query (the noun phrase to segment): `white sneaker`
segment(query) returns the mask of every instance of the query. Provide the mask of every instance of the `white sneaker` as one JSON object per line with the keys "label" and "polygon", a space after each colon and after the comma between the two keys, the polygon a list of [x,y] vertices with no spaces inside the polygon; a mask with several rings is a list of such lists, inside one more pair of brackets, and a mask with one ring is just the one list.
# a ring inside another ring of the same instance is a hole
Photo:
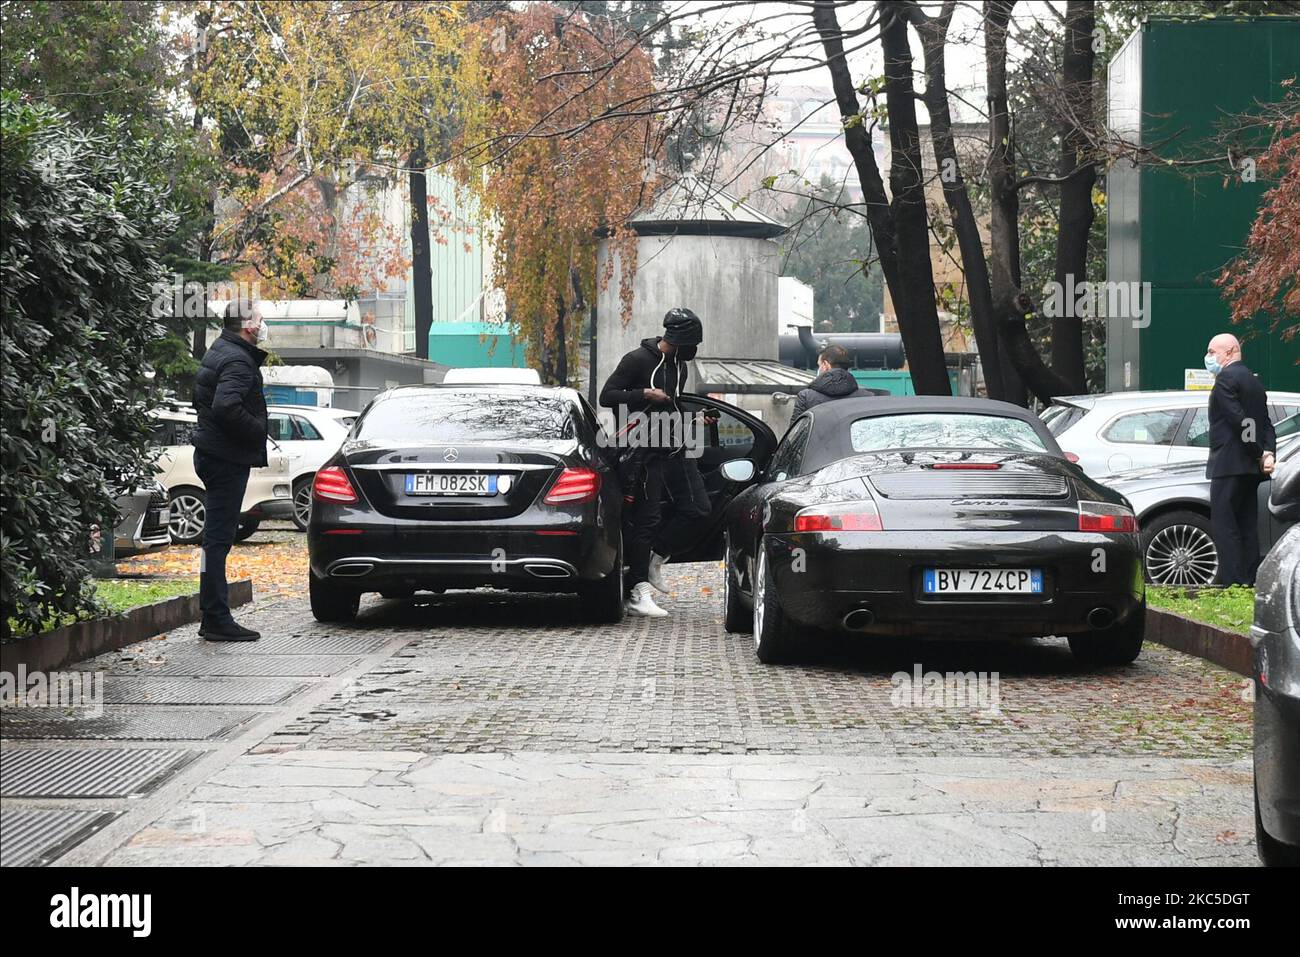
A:
{"label": "white sneaker", "polygon": [[634,586],[630,596],[625,605],[625,609],[629,614],[647,617],[667,617],[669,613],[654,602],[652,586],[647,582],[642,582]]}
{"label": "white sneaker", "polygon": [[663,578],[663,567],[669,556],[664,556],[651,552],[648,566],[647,579],[650,584],[662,594],[668,594],[669,590]]}

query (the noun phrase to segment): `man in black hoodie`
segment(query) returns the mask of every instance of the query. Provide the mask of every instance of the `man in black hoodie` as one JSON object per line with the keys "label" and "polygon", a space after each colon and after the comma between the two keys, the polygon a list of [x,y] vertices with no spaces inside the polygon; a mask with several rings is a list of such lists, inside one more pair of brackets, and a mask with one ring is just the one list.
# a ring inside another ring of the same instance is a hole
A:
{"label": "man in black hoodie", "polygon": [[808,387],[798,392],[791,415],[792,420],[809,409],[825,402],[860,394],[869,394],[860,389],[850,370],[852,357],[843,346],[831,345],[822,350],[818,357],[819,374]]}
{"label": "man in black hoodie", "polygon": [[[674,421],[662,428],[650,427],[644,433],[656,443],[634,454],[632,488],[624,491],[634,497],[624,526],[629,530],[625,546],[629,570],[629,613],[650,617],[663,617],[668,614],[653,601],[652,587],[666,593],[661,567],[674,549],[688,542],[696,526],[711,510],[698,464],[683,445],[684,427],[676,399],[685,388],[688,366],[702,340],[702,322],[690,309],[674,308],[664,316],[665,335],[643,340],[639,347],[625,354],[600,391],[600,404],[615,411],[622,433],[639,412]],[[666,493],[673,503],[672,518],[666,523],[661,523],[661,500]]]}
{"label": "man in black hoodie", "polygon": [[218,641],[245,641],[260,638],[259,632],[237,625],[230,611],[225,570],[227,556],[232,547],[251,467],[267,466],[267,411],[260,368],[268,354],[257,346],[268,338],[260,308],[251,300],[235,300],[227,306],[221,334],[207,350],[194,380],[193,403],[199,421],[193,435],[195,471],[205,487],[205,518],[200,576],[201,637]]}

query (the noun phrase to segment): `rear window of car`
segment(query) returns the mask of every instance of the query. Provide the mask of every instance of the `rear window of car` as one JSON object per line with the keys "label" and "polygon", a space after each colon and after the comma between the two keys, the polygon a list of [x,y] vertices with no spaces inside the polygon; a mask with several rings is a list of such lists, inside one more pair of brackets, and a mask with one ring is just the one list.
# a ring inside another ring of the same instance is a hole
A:
{"label": "rear window of car", "polygon": [[1043,411],[1042,417],[1051,434],[1058,437],[1084,416],[1085,410],[1076,406],[1052,405]]}
{"label": "rear window of car", "polygon": [[990,415],[951,413],[915,413],[895,416],[877,416],[855,420],[850,427],[850,442],[854,452],[869,452],[890,449],[933,448],[998,449],[1028,452],[1048,452],[1042,440],[1031,425],[1019,419]]}
{"label": "rear window of car", "polygon": [[437,391],[393,396],[377,401],[361,418],[356,438],[364,441],[440,444],[568,439],[575,435],[574,415],[568,403],[558,397],[520,394],[496,395],[481,391]]}

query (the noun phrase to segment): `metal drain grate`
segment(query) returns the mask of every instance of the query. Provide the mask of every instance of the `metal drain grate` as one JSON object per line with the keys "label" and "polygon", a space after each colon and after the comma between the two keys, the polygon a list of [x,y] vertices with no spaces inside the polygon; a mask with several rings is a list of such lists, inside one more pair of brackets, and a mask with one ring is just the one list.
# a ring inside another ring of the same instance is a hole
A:
{"label": "metal drain grate", "polygon": [[57,749],[12,749],[0,752],[0,792],[4,797],[91,798],[123,798],[148,793],[200,753],[195,751],[105,748],[89,750]]}
{"label": "metal drain grate", "polygon": [[239,657],[221,654],[214,655],[186,653],[173,656],[159,666],[147,666],[140,671],[149,675],[177,676],[186,675],[198,676],[285,677],[323,677],[332,675],[349,667],[359,659],[351,656],[309,655],[252,655]]}
{"label": "metal drain grate", "polygon": [[104,826],[117,815],[111,812],[20,809],[0,810],[0,866],[44,865],[57,857]]}
{"label": "metal drain grate", "polygon": [[209,705],[241,704],[254,705],[278,704],[307,685],[299,681],[282,678],[194,677],[158,677],[111,675],[105,679],[105,702],[110,703],[129,703]]}
{"label": "metal drain grate", "polygon": [[261,716],[258,712],[160,707],[107,706],[99,716],[51,708],[7,708],[0,717],[0,727],[5,737],[24,739],[186,740],[200,740],[214,738],[249,720]]}
{"label": "metal drain grate", "polygon": [[205,654],[223,655],[266,654],[287,655],[291,654],[314,655],[361,655],[373,653],[392,640],[392,636],[322,635],[293,635],[264,636],[256,642],[225,643],[201,641],[195,646]]}

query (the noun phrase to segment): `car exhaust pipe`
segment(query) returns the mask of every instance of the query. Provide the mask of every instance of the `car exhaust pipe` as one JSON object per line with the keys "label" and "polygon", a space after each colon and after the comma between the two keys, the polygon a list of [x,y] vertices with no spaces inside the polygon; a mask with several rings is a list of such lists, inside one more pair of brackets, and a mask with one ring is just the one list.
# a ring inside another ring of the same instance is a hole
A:
{"label": "car exhaust pipe", "polygon": [[872,625],[875,621],[874,612],[869,608],[864,607],[854,609],[847,613],[842,620],[843,627],[851,631],[862,630]]}
{"label": "car exhaust pipe", "polygon": [[1115,617],[1113,612],[1108,608],[1102,607],[1098,607],[1091,610],[1087,617],[1088,624],[1094,629],[1099,630],[1110,628],[1114,623]]}
{"label": "car exhaust pipe", "polygon": [[330,570],[331,576],[338,577],[355,577],[365,575],[372,571],[374,566],[370,563],[347,563],[336,566]]}
{"label": "car exhaust pipe", "polygon": [[535,562],[524,564],[525,571],[537,578],[566,578],[571,577],[571,571],[563,565]]}

